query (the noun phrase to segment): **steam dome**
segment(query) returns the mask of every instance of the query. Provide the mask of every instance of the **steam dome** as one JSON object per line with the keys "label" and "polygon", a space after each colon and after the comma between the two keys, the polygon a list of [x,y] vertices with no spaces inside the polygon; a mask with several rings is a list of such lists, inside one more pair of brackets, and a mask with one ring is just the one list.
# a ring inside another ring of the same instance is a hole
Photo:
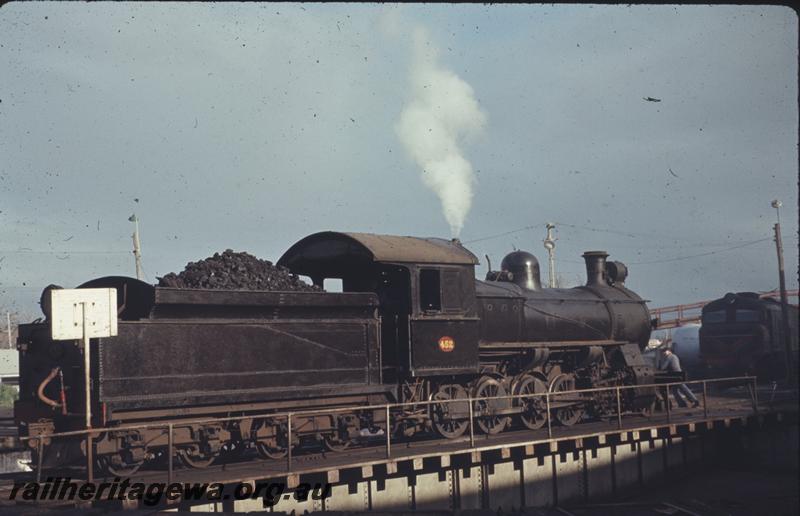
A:
{"label": "steam dome", "polygon": [[515,251],[505,256],[501,263],[501,270],[510,274],[510,281],[524,288],[532,290],[537,290],[541,289],[540,274],[540,268],[539,263],[536,257],[530,253],[523,251]]}

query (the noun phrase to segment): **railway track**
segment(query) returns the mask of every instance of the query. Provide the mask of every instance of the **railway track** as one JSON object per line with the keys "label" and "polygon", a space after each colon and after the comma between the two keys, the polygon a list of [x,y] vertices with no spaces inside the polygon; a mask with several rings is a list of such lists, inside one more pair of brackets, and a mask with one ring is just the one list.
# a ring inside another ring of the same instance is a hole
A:
{"label": "railway track", "polygon": [[[622,429],[617,429],[617,419],[587,422],[573,427],[556,427],[551,440],[546,429],[537,430],[518,429],[495,435],[476,435],[472,447],[469,436],[445,441],[438,439],[418,439],[392,442],[391,456],[387,457],[386,448],[376,442],[374,446],[355,447],[342,452],[323,452],[310,449],[300,450],[292,457],[291,468],[287,460],[257,460],[255,454],[244,456],[242,461],[223,462],[204,469],[174,469],[172,476],[172,482],[210,482],[233,483],[250,481],[254,479],[278,478],[293,474],[298,475],[377,465],[412,459],[517,446],[523,443],[537,445],[557,441],[592,438],[614,432],[649,432],[653,429],[708,422],[744,420],[753,415],[753,408],[749,401],[740,399],[738,403],[726,396],[713,396],[708,399],[707,418],[702,408],[674,408],[670,414],[660,413],[649,416],[629,416],[624,420]],[[132,482],[154,483],[167,481],[168,472],[164,461],[158,461],[151,469],[141,470],[130,478]],[[10,490],[14,483],[35,480],[35,473],[30,472],[3,475],[0,479],[0,501],[7,501]],[[85,478],[84,469],[77,468],[47,471],[45,476],[58,476],[76,479]],[[114,480],[109,476],[104,480]]]}

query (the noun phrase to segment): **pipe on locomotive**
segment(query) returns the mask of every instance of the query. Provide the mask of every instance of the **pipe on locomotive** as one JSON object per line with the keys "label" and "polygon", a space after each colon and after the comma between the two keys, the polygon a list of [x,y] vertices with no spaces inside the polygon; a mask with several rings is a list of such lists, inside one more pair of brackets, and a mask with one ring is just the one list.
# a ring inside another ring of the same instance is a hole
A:
{"label": "pipe on locomotive", "polygon": [[[62,407],[62,403],[60,403],[47,397],[44,393],[45,389],[54,378],[59,375],[60,371],[60,367],[52,368],[50,372],[39,385],[37,389],[37,395],[40,400],[49,406],[56,408]],[[63,394],[62,397],[62,402],[63,400]]]}

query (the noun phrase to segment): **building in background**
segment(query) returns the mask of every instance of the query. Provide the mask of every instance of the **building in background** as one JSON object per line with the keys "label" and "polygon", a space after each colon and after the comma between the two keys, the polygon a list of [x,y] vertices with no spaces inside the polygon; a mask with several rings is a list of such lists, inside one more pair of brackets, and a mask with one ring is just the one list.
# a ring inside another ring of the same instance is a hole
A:
{"label": "building in background", "polygon": [[0,385],[11,385],[18,389],[19,370],[18,363],[19,352],[15,349],[0,349]]}

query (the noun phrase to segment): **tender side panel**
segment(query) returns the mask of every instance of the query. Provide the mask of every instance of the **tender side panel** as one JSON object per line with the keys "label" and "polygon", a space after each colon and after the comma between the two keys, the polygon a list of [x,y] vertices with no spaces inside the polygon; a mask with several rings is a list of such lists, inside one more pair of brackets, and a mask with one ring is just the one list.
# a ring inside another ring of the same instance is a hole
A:
{"label": "tender side panel", "polygon": [[118,337],[100,341],[100,400],[117,409],[139,408],[297,398],[328,395],[338,387],[363,387],[364,392],[380,389],[379,347],[377,320],[359,320],[319,322],[311,324],[307,321],[226,322],[196,321],[177,321],[120,323]]}
{"label": "tender side panel", "polygon": [[160,319],[193,318],[212,319],[216,318],[233,319],[364,319],[373,317],[378,304],[377,297],[371,293],[274,292],[260,291],[238,291],[155,288],[155,304],[151,313],[151,318]]}

